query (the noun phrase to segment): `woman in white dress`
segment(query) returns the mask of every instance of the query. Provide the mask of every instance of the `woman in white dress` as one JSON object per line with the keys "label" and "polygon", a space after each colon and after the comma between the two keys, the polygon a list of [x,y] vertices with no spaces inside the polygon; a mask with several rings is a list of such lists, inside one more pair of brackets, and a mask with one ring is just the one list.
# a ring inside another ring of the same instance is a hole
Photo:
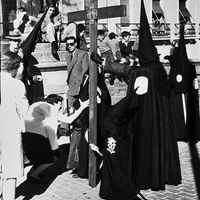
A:
{"label": "woman in white dress", "polygon": [[1,176],[3,181],[3,187],[2,191],[4,200],[15,200],[15,191],[17,178],[22,177],[24,172],[23,157],[23,152],[22,147],[21,134],[24,130],[24,123],[23,118],[27,110],[28,106],[28,101],[25,95],[25,86],[21,81],[14,78],[20,65],[20,57],[16,53],[12,52],[7,52],[2,56],[1,69],[1,95],[0,118],[0,126],[1,134],[0,132],[1,152],[1,156],[2,172]]}

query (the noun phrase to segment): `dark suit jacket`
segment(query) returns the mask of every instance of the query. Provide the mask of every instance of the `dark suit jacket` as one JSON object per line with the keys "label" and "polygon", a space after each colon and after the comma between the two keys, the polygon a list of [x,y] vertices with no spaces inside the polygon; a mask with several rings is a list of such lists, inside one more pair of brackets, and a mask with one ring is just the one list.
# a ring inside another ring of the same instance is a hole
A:
{"label": "dark suit jacket", "polygon": [[69,89],[68,94],[72,96],[75,96],[79,94],[80,85],[81,85],[83,78],[83,76],[88,69],[89,67],[89,57],[87,52],[83,50],[77,49],[76,49],[73,56],[72,61],[71,59],[71,55],[69,52],[67,55],[67,64],[68,76],[66,81],[69,86]]}
{"label": "dark suit jacket", "polygon": [[122,55],[124,58],[129,57],[129,54],[133,54],[133,50],[132,49],[133,45],[132,42],[128,42],[128,43],[127,47],[123,42],[122,44],[122,41],[119,42],[120,51]]}

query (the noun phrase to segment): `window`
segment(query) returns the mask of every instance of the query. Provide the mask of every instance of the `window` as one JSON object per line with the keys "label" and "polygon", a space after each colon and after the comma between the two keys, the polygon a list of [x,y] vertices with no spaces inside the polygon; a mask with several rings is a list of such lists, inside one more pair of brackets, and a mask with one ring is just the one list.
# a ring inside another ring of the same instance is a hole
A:
{"label": "window", "polygon": [[191,20],[190,19],[191,16],[188,10],[185,5],[185,2],[180,2],[179,7],[179,19],[180,23],[185,22],[185,23]]}
{"label": "window", "polygon": [[153,15],[152,15],[154,20],[159,20],[164,14],[164,13],[161,7],[160,6],[160,1],[153,1]]}

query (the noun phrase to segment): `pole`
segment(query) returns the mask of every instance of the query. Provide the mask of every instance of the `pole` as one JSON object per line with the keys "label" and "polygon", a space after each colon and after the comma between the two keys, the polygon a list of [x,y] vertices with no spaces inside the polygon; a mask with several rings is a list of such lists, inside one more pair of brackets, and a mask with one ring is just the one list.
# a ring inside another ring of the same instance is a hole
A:
{"label": "pole", "polygon": [[186,105],[185,94],[182,93],[181,95],[182,97],[182,101],[183,107],[184,119],[186,125],[187,116]]}
{"label": "pole", "polygon": [[0,11],[1,9],[0,16],[0,39],[2,39],[3,33],[3,12],[2,14],[3,9],[2,4],[2,0],[0,0]]}
{"label": "pole", "polygon": [[[91,61],[90,60],[89,79],[89,96],[90,100],[89,113],[89,144],[97,144],[97,65],[95,62]],[[87,11],[87,15],[90,21],[89,29],[90,35],[90,55],[92,51],[97,51],[97,21],[96,16],[97,18],[97,12],[96,7],[97,9],[97,0],[90,0],[90,8],[88,12]],[[89,185],[92,187],[96,187],[96,167],[97,169],[96,162],[96,158],[93,151],[89,148]]]}

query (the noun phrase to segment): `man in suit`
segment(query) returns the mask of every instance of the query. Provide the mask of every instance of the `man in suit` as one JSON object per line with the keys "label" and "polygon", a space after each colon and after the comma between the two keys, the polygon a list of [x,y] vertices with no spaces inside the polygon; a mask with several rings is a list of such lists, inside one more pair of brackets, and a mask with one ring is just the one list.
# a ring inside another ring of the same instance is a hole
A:
{"label": "man in suit", "polygon": [[67,86],[67,92],[69,108],[72,107],[73,104],[76,100],[79,93],[80,86],[82,82],[84,74],[88,70],[89,66],[89,57],[87,52],[83,50],[78,49],[77,46],[77,40],[75,37],[71,36],[67,38],[66,43],[66,48],[68,52],[67,57],[67,80],[66,78]]}

